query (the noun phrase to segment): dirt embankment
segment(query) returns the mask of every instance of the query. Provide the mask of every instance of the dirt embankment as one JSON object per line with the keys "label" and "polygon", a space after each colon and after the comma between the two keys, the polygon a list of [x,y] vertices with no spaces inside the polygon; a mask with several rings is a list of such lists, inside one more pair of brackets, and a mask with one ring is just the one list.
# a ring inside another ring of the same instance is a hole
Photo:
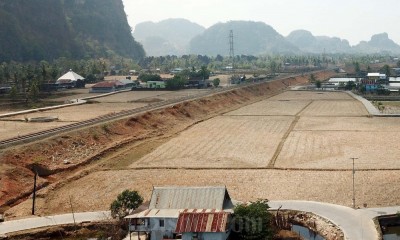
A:
{"label": "dirt embankment", "polygon": [[[278,93],[290,86],[306,83],[309,76],[305,75],[246,87],[174,105],[160,110],[156,110],[128,118],[83,129],[73,132],[66,133],[61,135],[28,145],[8,149],[0,153],[0,209],[16,204],[21,199],[29,196],[32,191],[34,174],[33,170],[34,166],[39,175],[39,185],[43,187],[67,177],[83,166],[100,159],[103,154],[109,153],[129,143],[154,137],[177,133],[194,124],[220,114],[260,100]],[[328,73],[319,73],[325,77]]]}

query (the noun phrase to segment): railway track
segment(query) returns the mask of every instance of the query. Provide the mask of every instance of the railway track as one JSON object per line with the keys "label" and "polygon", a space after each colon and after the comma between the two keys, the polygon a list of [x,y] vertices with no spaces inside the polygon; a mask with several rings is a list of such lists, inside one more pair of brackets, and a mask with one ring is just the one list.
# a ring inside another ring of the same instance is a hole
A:
{"label": "railway track", "polygon": [[[219,93],[228,92],[237,89],[245,87],[264,83],[272,80],[270,79],[249,83],[244,83],[239,85],[231,86],[220,89],[215,89],[197,94],[163,101],[161,102],[155,103],[142,107],[105,115],[83,121],[62,126],[29,134],[24,135],[15,137],[0,141],[0,149],[4,149],[8,147],[31,142],[35,140],[38,140],[53,136],[57,134],[93,125],[110,121],[145,112],[157,109],[187,101],[192,100]],[[273,80],[279,80],[278,78]]]}

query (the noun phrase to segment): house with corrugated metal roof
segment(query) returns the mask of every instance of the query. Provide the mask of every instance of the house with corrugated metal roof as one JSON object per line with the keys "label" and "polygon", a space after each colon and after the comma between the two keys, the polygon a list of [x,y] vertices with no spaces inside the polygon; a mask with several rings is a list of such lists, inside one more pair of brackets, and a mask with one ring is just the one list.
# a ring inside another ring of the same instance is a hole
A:
{"label": "house with corrugated metal roof", "polygon": [[216,187],[154,187],[152,193],[149,208],[146,210],[126,217],[130,223],[130,231],[137,232],[144,232],[151,240],[174,239],[226,240],[230,233],[230,227],[229,222],[234,206],[227,190],[223,185]]}

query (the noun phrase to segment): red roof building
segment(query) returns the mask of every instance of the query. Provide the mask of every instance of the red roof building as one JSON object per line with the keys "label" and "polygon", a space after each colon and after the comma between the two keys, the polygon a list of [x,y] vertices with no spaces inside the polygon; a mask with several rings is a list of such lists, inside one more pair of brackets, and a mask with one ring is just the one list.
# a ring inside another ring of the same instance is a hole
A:
{"label": "red roof building", "polygon": [[185,211],[179,214],[178,220],[175,232],[178,233],[186,233],[190,232],[194,233],[209,232],[227,232],[228,218],[230,215],[230,213],[222,211],[212,212],[205,212],[205,210],[201,210],[197,212],[189,212]]}

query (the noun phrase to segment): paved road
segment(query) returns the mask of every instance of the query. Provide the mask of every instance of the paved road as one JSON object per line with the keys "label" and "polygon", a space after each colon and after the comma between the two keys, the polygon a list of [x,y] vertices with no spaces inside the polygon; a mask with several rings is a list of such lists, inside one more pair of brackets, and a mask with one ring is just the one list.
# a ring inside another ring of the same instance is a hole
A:
{"label": "paved road", "polygon": [[74,224],[74,216],[75,218],[75,222],[78,223],[94,221],[98,221],[110,219],[110,211],[101,211],[99,212],[91,212],[75,213],[73,218],[73,214],[65,214],[52,216],[42,217],[36,217],[24,219],[10,221],[6,221],[0,224],[0,235],[18,231],[31,229],[43,227],[59,225],[66,224]]}
{"label": "paved road", "polygon": [[383,215],[394,214],[400,211],[400,206],[396,207],[376,208],[358,209],[354,209],[347,207],[333,204],[307,201],[270,201],[269,204],[272,209],[278,209],[281,205],[283,209],[297,210],[311,212],[327,219],[342,229],[347,240],[375,240],[379,238],[372,218]]}
{"label": "paved road", "polygon": [[364,98],[358,95],[357,95],[350,91],[345,91],[354,98],[361,102],[365,107],[370,114],[376,116],[381,116],[386,114],[382,114],[371,102]]}
{"label": "paved road", "polygon": [[[379,238],[372,219],[377,216],[394,214],[400,211],[400,206],[394,207],[377,208],[355,209],[343,206],[333,204],[307,201],[270,201],[269,204],[272,209],[276,209],[282,206],[282,209],[287,209],[311,212],[329,220],[342,229],[347,240],[375,240]],[[61,215],[44,217],[38,217],[4,222],[0,224],[0,235],[18,231],[63,224],[73,224],[74,220],[72,214],[65,214]],[[76,223],[91,221],[98,221],[110,219],[110,211],[103,211],[101,212],[93,212],[75,213],[75,219]]]}

